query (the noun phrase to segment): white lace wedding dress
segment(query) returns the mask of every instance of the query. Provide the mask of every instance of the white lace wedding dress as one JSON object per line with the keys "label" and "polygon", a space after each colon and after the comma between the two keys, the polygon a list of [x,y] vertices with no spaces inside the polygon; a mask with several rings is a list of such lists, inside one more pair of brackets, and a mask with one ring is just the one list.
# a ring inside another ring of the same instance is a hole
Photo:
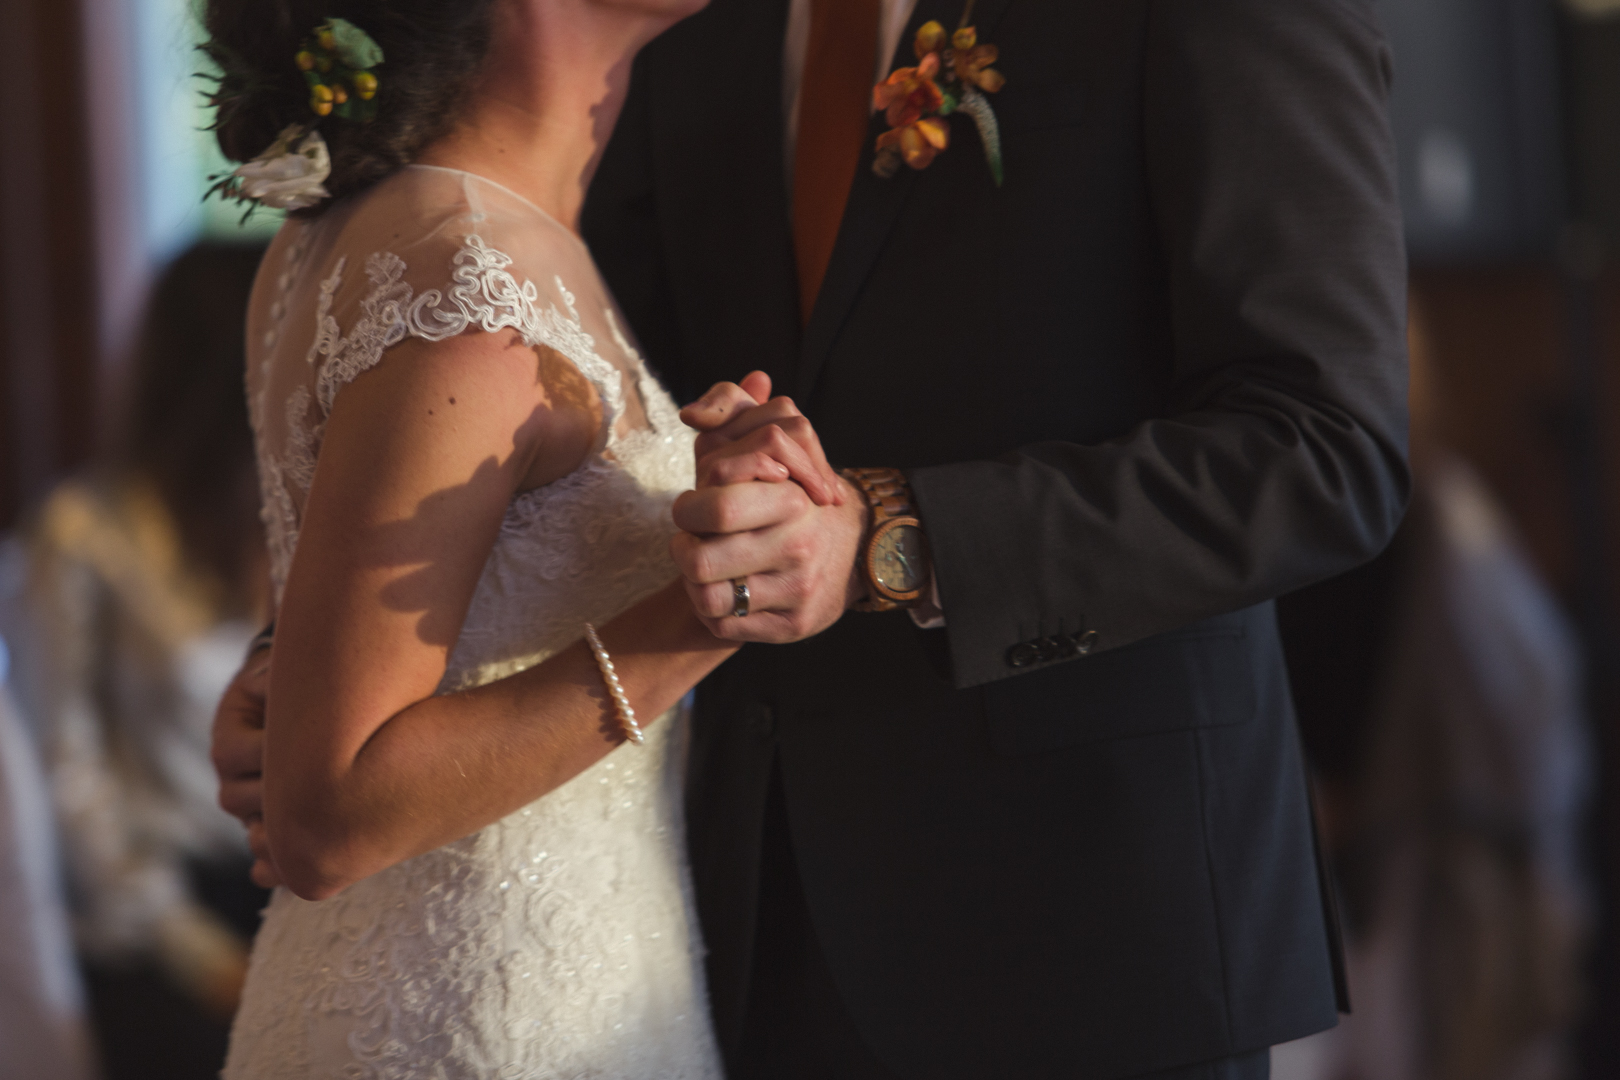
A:
{"label": "white lace wedding dress", "polygon": [[[677,708],[649,728],[645,747],[626,744],[558,790],[475,834],[384,871],[321,903],[306,902],[277,889],[257,941],[224,1075],[229,1080],[291,1078],[452,1080],[718,1078],[720,1070],[708,1019],[700,946],[685,861],[681,805],[685,716]],[[327,416],[340,389],[408,337],[438,341],[468,331],[516,333],[569,359],[596,386],[606,412],[597,450],[577,472],[512,500],[439,690],[447,693],[515,674],[582,638],[585,622],[604,623],[672,579],[670,502],[692,483],[691,435],[618,326],[611,300],[581,242],[533,205],[495,183],[454,170],[414,166],[312,222],[289,222],[266,255],[249,318],[249,382],[276,592],[286,579]]]}

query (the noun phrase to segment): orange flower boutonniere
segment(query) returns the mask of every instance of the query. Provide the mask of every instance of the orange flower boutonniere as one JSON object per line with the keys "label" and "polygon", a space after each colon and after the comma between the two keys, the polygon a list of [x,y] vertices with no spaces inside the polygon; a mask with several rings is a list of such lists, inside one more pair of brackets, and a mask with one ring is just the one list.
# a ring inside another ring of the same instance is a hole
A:
{"label": "orange flower boutonniere", "polygon": [[898,69],[873,89],[874,108],[883,111],[890,129],[877,140],[873,170],[885,179],[894,176],[902,163],[914,169],[925,169],[950,143],[949,115],[964,112],[975,121],[994,182],[999,187],[1003,179],[999,128],[986,94],[998,92],[1006,82],[1004,76],[990,66],[1000,58],[997,46],[978,43],[976,29],[967,24],[974,4],[969,0],[961,27],[948,38],[943,25],[933,20],[920,27],[913,45],[919,64]]}
{"label": "orange flower boutonniere", "polygon": [[898,69],[874,89],[874,107],[885,112],[885,118],[890,127],[877,141],[879,160],[892,162],[883,176],[892,176],[901,158],[914,168],[923,169],[949,142],[949,126],[938,113],[945,99],[936,81],[940,68],[939,52],[922,53],[918,66]]}

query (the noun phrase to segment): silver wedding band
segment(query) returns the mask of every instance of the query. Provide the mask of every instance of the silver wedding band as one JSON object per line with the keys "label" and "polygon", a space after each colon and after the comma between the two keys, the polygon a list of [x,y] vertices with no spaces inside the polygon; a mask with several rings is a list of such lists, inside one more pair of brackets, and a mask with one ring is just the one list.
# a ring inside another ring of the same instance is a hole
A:
{"label": "silver wedding band", "polygon": [[748,616],[751,609],[751,593],[745,578],[732,579],[734,604],[731,616],[740,618]]}

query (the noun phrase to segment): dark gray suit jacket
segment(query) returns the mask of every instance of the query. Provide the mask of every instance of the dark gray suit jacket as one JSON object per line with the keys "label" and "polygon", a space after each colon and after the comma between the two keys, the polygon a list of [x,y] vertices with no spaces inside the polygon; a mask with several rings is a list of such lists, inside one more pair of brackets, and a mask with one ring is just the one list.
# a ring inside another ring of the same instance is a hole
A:
{"label": "dark gray suit jacket", "polygon": [[[928,169],[881,181],[863,159],[822,293],[806,329],[799,324],[783,171],[780,56],[788,0],[717,0],[648,48],[587,206],[586,235],[655,366],[685,395],[762,366],[815,422],[833,463],[907,468],[933,550],[948,629],[923,632],[904,615],[849,615],[820,637],[789,647],[749,646],[700,688],[692,758],[690,839],[720,1036],[735,1040],[747,999],[762,809],[772,761],[778,762],[807,900],[831,971],[867,1044],[903,1077],[1118,1077],[1277,1043],[1334,1023],[1336,943],[1317,869],[1306,786],[1271,599],[1364,561],[1387,542],[1406,502],[1403,256],[1385,106],[1390,62],[1367,0],[977,0],[979,37],[1000,46],[1006,185],[993,186],[970,120],[955,119],[952,147]],[[1018,645],[1095,630],[1096,652],[1076,659],[1049,644],[1017,651]],[[963,0],[919,0],[915,17],[956,25]]]}

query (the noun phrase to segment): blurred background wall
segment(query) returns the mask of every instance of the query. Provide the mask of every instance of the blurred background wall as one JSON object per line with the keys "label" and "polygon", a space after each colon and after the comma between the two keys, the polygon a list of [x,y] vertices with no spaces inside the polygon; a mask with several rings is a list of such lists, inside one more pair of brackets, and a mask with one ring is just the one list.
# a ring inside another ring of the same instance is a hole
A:
{"label": "blurred background wall", "polygon": [[1614,612],[1620,607],[1620,271],[1620,4],[1612,0],[1379,0],[1396,63],[1393,115],[1410,258],[1414,457],[1419,495],[1392,550],[1364,570],[1286,599],[1280,604],[1303,732],[1314,763],[1325,838],[1343,889],[1356,1014],[1340,1031],[1278,1056],[1287,1079],[1620,1077],[1620,985],[1616,935],[1620,882],[1620,721]]}
{"label": "blurred background wall", "polygon": [[1472,463],[1511,519],[1536,570],[1562,602],[1579,637],[1585,676],[1582,702],[1590,726],[1596,793],[1582,842],[1595,891],[1595,937],[1586,970],[1586,1018],[1578,1054],[1585,1076],[1620,1076],[1620,694],[1615,614],[1620,605],[1620,271],[1620,5],[1611,0],[1577,0],[1561,7],[1536,0],[1383,0],[1399,72],[1394,107],[1411,252],[1415,363],[1423,380],[1414,436],[1452,449]]}
{"label": "blurred background wall", "polygon": [[[1620,607],[1620,0],[1375,0],[1396,56],[1395,124],[1411,258],[1414,442],[1423,484],[1412,522],[1389,555],[1359,575],[1283,604],[1305,736],[1315,761],[1325,841],[1344,886],[1360,1007],[1339,1037],[1279,1054],[1279,1080],[1402,1080],[1423,1077],[1620,1077]],[[104,458],[126,407],[143,315],[159,271],[195,241],[263,239],[278,223],[263,213],[244,230],[231,207],[200,202],[210,175],[224,168],[207,133],[191,0],[7,0],[0,44],[0,531],[35,528],[49,493]],[[1394,931],[1465,923],[1464,931],[1429,949]],[[1489,674],[1518,662],[1520,680],[1494,686]],[[1580,769],[1530,768],[1578,752]],[[1540,911],[1547,897],[1570,906],[1559,919]],[[1407,856],[1419,859],[1416,876],[1400,877]],[[0,609],[5,604],[6,560],[0,556]]]}
{"label": "blurred background wall", "polygon": [[142,305],[158,269],[194,239],[263,239],[279,224],[276,215],[261,212],[243,229],[237,211],[218,202],[202,203],[208,176],[225,168],[209,134],[201,96],[204,58],[194,50],[198,35],[191,0],[7,0],[7,31],[0,43],[0,309],[0,529],[8,525],[56,479],[87,459],[110,417],[127,366]]}
{"label": "blurred background wall", "polygon": [[262,242],[280,222],[264,212],[244,227],[239,211],[201,201],[211,175],[227,168],[208,133],[196,16],[189,0],[9,0],[0,48],[0,638],[9,639],[12,677],[1,680],[0,857],[10,889],[0,890],[1,1074],[51,1080],[180,1080],[216,1076],[262,896],[248,881],[241,829],[216,806],[206,744],[213,705],[263,615],[264,568],[242,378],[242,313]]}

